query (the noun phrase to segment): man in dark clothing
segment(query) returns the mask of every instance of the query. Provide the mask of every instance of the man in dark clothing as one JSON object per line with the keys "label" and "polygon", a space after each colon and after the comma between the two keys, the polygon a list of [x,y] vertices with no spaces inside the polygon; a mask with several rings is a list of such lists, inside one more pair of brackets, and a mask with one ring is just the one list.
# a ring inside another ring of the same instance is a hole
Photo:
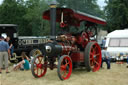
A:
{"label": "man in dark clothing", "polygon": [[3,62],[5,64],[6,72],[7,73],[9,73],[8,68],[8,59],[10,55],[10,51],[9,46],[7,42],[5,42],[3,37],[0,37],[0,73],[2,73],[2,69],[1,69],[3,66]]}

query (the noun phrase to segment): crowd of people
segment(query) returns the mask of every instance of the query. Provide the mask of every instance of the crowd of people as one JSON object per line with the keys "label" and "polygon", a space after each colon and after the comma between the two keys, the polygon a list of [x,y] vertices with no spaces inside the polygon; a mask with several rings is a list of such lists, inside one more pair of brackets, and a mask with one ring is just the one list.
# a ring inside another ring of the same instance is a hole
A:
{"label": "crowd of people", "polygon": [[[6,69],[6,73],[10,73],[8,69],[8,65],[9,67],[8,62],[9,58],[13,56],[14,47],[12,42],[10,41],[10,37],[6,36],[7,37],[1,36],[0,37],[0,75],[2,73],[2,69]],[[21,60],[18,64],[14,65],[13,70],[15,71],[19,69],[22,70],[29,70],[30,68],[30,62],[29,64],[30,61],[29,56],[28,58],[25,52],[22,52],[21,57],[22,55],[22,62]]]}

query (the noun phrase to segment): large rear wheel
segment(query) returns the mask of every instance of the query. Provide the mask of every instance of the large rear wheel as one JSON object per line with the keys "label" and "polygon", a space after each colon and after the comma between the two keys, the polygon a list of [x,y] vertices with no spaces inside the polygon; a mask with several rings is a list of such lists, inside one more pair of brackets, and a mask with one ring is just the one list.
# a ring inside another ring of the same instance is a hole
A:
{"label": "large rear wheel", "polygon": [[101,58],[102,60],[101,55],[101,49],[99,45],[95,42],[89,42],[86,47],[85,50],[84,57],[85,55],[85,65],[87,69],[87,71],[91,71],[92,70],[94,72],[99,70],[101,65]]}
{"label": "large rear wheel", "polygon": [[57,72],[59,77],[61,80],[65,80],[69,78],[71,76],[72,70],[72,61],[70,57],[67,55],[63,55],[65,56],[60,57],[57,68]]}
{"label": "large rear wheel", "polygon": [[40,55],[39,55],[35,57],[34,58],[32,61],[31,66],[31,70],[32,74],[35,78],[39,78],[45,75],[45,74],[47,70],[47,61],[44,60],[44,56]]}

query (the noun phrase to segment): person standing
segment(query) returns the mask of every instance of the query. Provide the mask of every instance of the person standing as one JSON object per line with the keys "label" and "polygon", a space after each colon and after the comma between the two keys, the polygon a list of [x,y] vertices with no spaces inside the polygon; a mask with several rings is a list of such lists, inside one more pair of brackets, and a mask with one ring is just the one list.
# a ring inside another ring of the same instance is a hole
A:
{"label": "person standing", "polygon": [[5,64],[6,72],[7,73],[9,73],[8,68],[8,60],[10,56],[10,51],[9,46],[7,42],[5,42],[3,37],[0,37],[0,73],[2,73],[2,69],[1,69],[3,66],[3,62]]}
{"label": "person standing", "polygon": [[127,66],[126,66],[128,69],[128,53],[127,56]]}
{"label": "person standing", "polygon": [[13,45],[11,39],[10,41],[10,37],[6,37],[5,41],[8,42],[10,50],[11,57],[13,57],[14,46]]}
{"label": "person standing", "polygon": [[106,36],[102,41],[102,48],[104,48],[106,43]]}
{"label": "person standing", "polygon": [[110,69],[110,56],[108,52],[107,51],[107,47],[104,47],[102,51],[102,58],[101,69],[103,65],[103,62],[106,62],[107,66],[107,69]]}

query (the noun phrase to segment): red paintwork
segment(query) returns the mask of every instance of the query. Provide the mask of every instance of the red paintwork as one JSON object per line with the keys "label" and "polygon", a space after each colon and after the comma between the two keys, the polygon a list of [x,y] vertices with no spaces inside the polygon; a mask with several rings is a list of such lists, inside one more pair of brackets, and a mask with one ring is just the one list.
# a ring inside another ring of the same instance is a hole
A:
{"label": "red paintwork", "polygon": [[65,80],[69,78],[71,76],[72,70],[72,62],[69,56],[65,56],[61,63],[60,70],[62,71],[60,73],[62,78]]}
{"label": "red paintwork", "polygon": [[[80,21],[88,21],[93,23],[96,23],[96,24],[102,24],[102,25],[105,25],[106,24],[106,21],[100,18],[97,17],[94,17],[94,16],[91,15],[91,16],[87,16],[86,14],[80,12],[80,13],[74,13],[74,15],[76,18],[79,18]],[[91,16],[93,16],[91,17]]]}
{"label": "red paintwork", "polygon": [[[77,11],[77,12],[71,9],[67,8],[56,8],[56,22],[59,22],[60,24],[61,20],[61,14],[63,11],[64,19],[64,23],[67,25],[80,26],[80,23],[83,21],[88,21],[96,24],[100,24],[105,25],[106,23],[106,21],[100,18],[87,14],[80,12]],[[42,19],[50,20],[50,10],[48,10],[44,12],[42,17],[44,18]]]}
{"label": "red paintwork", "polygon": [[[90,57],[89,55],[90,59],[90,64],[92,68],[93,73],[94,72],[99,70],[101,65],[101,58],[102,60],[101,55],[101,50],[100,46],[96,43],[92,46],[90,53]],[[94,56],[95,56],[95,57],[94,58]]]}
{"label": "red paintwork", "polygon": [[82,52],[73,52],[70,56],[72,60],[72,62],[84,62],[84,53]]}
{"label": "red paintwork", "polygon": [[[40,77],[44,76],[47,70],[47,68],[50,68],[52,70],[57,67],[59,70],[60,68],[60,72],[58,72],[60,78],[61,75],[61,79],[63,79],[64,80],[69,78],[72,72],[72,62],[74,63],[76,62],[85,63],[86,60],[85,59],[86,56],[85,51],[86,53],[85,49],[88,43],[88,46],[90,46],[87,52],[89,53],[88,60],[87,59],[88,63],[86,64],[89,64],[88,67],[92,68],[92,71],[96,71],[99,70],[101,63],[101,51],[100,47],[96,42],[95,44],[91,46],[91,43],[88,42],[93,42],[90,40],[90,36],[92,35],[91,31],[89,32],[87,32],[83,30],[83,32],[78,34],[75,34],[74,37],[71,33],[60,35],[59,38],[60,36],[60,41],[55,42],[62,46],[62,48],[58,56],[46,56],[44,57],[48,58],[48,65],[47,62],[41,63],[42,62],[37,63],[35,62],[36,67],[34,71],[36,76],[39,77]],[[105,25],[106,23],[107,22],[102,19],[88,14],[86,14],[81,12],[75,11],[71,9],[67,8],[56,8],[56,22],[59,22],[61,27],[65,27],[69,25],[76,26],[80,26],[80,23],[83,21],[87,21],[87,24],[85,24],[85,27],[93,26],[95,27],[96,25],[94,24],[100,24]],[[43,19],[50,20],[50,10],[48,10],[43,13]],[[59,65],[55,65],[56,57],[57,59],[60,55],[61,59],[59,60]],[[61,23],[61,17],[63,11],[63,19]],[[39,56],[37,57],[37,58],[39,62],[40,60],[38,57],[43,57],[43,56]],[[38,73],[39,68],[42,72],[40,73]],[[51,42],[49,43],[54,44],[56,43],[51,41]],[[55,49],[54,49],[55,51],[57,50]],[[62,58],[62,61],[60,61],[61,60]],[[65,61],[66,60],[68,61]],[[35,71],[36,70],[38,71]]]}
{"label": "red paintwork", "polygon": [[[35,65],[36,65],[34,69],[34,72],[35,74],[39,78],[45,75],[47,71],[47,62],[45,62],[44,61],[42,62],[43,59],[44,58],[44,56],[37,56],[37,59],[34,62]],[[37,62],[38,61],[38,63]],[[40,59],[41,59],[41,60]],[[43,62],[44,62],[44,63]],[[39,71],[40,70],[40,71]]]}

